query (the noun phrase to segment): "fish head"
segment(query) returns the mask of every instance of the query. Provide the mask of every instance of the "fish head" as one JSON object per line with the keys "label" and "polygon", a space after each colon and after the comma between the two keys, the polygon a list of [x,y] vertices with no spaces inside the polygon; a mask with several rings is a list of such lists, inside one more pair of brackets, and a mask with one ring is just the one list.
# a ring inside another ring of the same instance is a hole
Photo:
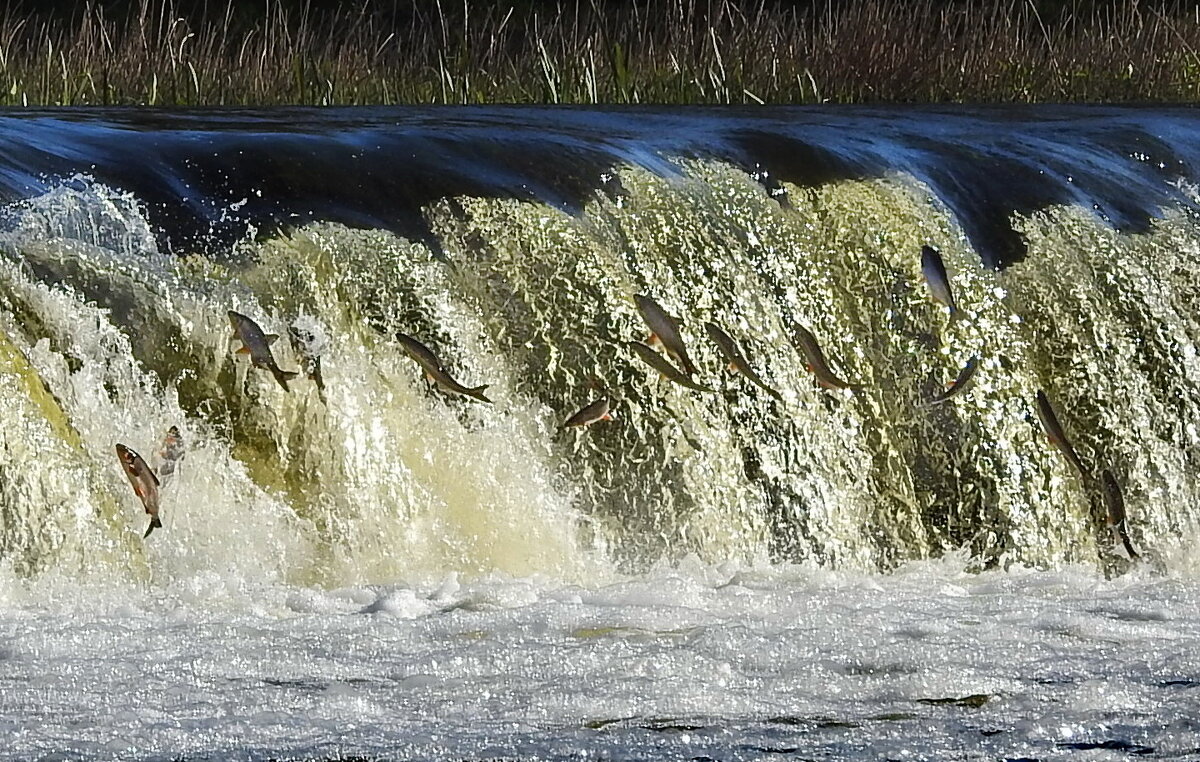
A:
{"label": "fish head", "polygon": [[142,460],[138,454],[130,448],[118,443],[115,448],[121,464],[126,473],[132,477],[137,477],[140,473]]}
{"label": "fish head", "polygon": [[234,311],[230,310],[227,314],[232,329],[235,335],[240,338],[244,336],[248,325],[252,324],[252,321],[246,316]]}

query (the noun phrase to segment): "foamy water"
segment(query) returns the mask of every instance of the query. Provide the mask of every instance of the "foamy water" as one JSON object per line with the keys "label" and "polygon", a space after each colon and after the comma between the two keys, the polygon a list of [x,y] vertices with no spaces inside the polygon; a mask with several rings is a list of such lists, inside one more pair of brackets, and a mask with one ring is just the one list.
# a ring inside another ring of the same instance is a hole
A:
{"label": "foamy water", "polygon": [[496,576],[462,585],[454,576],[418,585],[361,586],[330,590],[224,584],[217,574],[149,591],[7,586],[0,655],[0,759],[63,758],[210,759],[741,759],[1055,759],[1200,758],[1200,585],[1139,571],[1109,582],[1086,570],[962,573],[953,561],[913,565],[888,576],[839,574],[798,567],[751,568],[709,567],[688,561],[644,575],[585,585]]}

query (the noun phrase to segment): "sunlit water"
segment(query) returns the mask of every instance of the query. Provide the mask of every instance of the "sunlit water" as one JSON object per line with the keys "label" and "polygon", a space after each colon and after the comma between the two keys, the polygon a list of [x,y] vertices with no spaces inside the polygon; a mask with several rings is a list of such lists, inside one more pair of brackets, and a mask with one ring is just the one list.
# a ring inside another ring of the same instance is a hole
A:
{"label": "sunlit water", "polygon": [[217,577],[185,586],[165,581],[150,591],[64,590],[43,584],[36,593],[6,592],[0,672],[4,758],[318,759],[343,757],[441,759],[1055,759],[1200,758],[1200,613],[1200,589],[1193,582],[1135,573],[1107,583],[1088,570],[964,573],[949,561],[909,566],[887,576],[830,573],[801,567],[710,567],[688,562],[629,579],[614,578],[583,585],[491,574],[470,583],[451,576],[425,583],[319,589],[230,585]]}
{"label": "sunlit water", "polygon": [[[929,134],[882,113],[783,111],[761,116],[539,112],[533,126],[517,112],[436,115],[335,112],[298,128],[273,115],[131,117],[102,125],[50,116],[0,118],[0,185],[8,195],[0,252],[0,759],[882,759],[909,760],[1200,759],[1199,362],[1200,235],[1191,162],[1200,130],[1182,113],[1051,111],[1009,124],[1001,115],[924,114]],[[709,395],[672,386],[631,356],[625,342],[646,337],[633,294],[650,292],[679,317]],[[1138,562],[1117,550],[1096,488],[1046,443],[1031,403],[1039,388],[1050,393],[1088,470],[1111,469],[1123,490]],[[260,320],[284,369],[302,367],[288,328],[310,332],[327,388],[297,378],[289,392],[233,354],[227,310]],[[152,459],[170,425],[180,427],[187,453],[162,494],[163,528],[143,541],[147,519],[115,459],[117,441]],[[492,407],[431,392],[394,336],[420,335],[468,386],[486,383]],[[722,324],[781,395],[776,400],[728,372],[700,326]],[[793,335],[801,325],[819,336],[838,371],[865,388],[834,393],[816,385]],[[951,322],[921,280],[919,250],[928,243],[942,250],[964,318]],[[599,387],[612,391],[616,421],[564,432],[560,424]],[[973,355],[981,358],[975,386],[943,406],[927,404]],[[381,169],[413,172],[424,184],[388,185]],[[788,165],[802,147],[822,171]],[[314,187],[298,155],[327,175]]]}

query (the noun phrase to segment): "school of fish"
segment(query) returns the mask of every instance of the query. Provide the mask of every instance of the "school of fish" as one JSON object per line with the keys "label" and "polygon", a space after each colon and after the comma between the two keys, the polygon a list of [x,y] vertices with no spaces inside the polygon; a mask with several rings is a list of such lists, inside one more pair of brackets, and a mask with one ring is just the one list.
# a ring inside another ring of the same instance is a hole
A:
{"label": "school of fish", "polygon": [[[717,390],[694,379],[699,370],[689,354],[681,329],[682,319],[672,315],[650,295],[634,294],[633,302],[650,332],[645,341],[629,340],[622,343],[642,362],[674,384],[697,392],[712,393]],[[1129,560],[1140,558],[1131,539],[1122,488],[1111,467],[1102,468],[1099,486],[1072,443],[1057,410],[1044,390],[1037,390],[1033,409],[1047,438],[1079,475],[1084,489],[1098,489],[1105,523],[1114,534],[1114,548],[1119,545]],[[255,320],[231,309],[227,314],[235,339],[242,343],[236,354],[248,356],[252,366],[269,372],[285,392],[290,390],[288,383],[302,374],[314,383],[322,401],[326,400],[320,353],[314,349],[315,339],[311,330],[292,325],[288,330],[291,345],[302,366],[302,371],[281,370],[271,349],[279,335],[266,333]],[[179,427],[171,426],[154,456],[153,468],[138,453],[123,444],[115,444],[119,462],[145,512],[151,517],[145,538],[162,525],[160,517],[161,490],[169,483],[186,451]],[[467,386],[454,379],[434,350],[412,336],[398,332],[395,339],[420,368],[430,385],[452,394],[491,404],[485,392],[489,385]],[[864,385],[843,380],[834,370],[817,337],[806,327],[796,324],[794,342],[820,387],[833,391],[863,392]],[[729,371],[740,375],[779,403],[785,397],[756,371],[735,339],[722,327],[711,321],[703,326],[718,355],[725,360]],[[933,298],[947,308],[949,322],[957,321],[963,314],[954,297],[951,281],[939,250],[926,244],[920,252],[920,268]],[[615,396],[592,383],[599,395],[569,416],[560,428],[579,429],[614,420]],[[945,404],[969,391],[982,359],[977,355],[970,357],[956,378],[939,394],[923,402],[928,406]]]}

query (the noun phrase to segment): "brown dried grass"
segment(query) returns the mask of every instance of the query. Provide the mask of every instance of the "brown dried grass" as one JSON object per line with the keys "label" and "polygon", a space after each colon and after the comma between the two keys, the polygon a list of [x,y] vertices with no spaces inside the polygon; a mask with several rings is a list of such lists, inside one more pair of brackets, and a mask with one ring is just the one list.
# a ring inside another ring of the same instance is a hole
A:
{"label": "brown dried grass", "polygon": [[895,0],[857,0],[805,10],[767,0],[643,0],[607,7],[598,0],[562,0],[555,12],[475,0],[449,0],[416,6],[402,20],[367,3],[360,10],[326,13],[269,2],[256,18],[243,19],[231,3],[187,16],[170,0],[144,0],[133,14],[113,20],[95,5],[84,6],[69,23],[9,9],[0,14],[0,103],[11,105],[218,105],[452,103],[592,103],[1039,102],[1193,102],[1200,91],[1200,9],[1184,1],[1158,9],[1133,0],[1044,19],[1030,0],[906,3]]}

